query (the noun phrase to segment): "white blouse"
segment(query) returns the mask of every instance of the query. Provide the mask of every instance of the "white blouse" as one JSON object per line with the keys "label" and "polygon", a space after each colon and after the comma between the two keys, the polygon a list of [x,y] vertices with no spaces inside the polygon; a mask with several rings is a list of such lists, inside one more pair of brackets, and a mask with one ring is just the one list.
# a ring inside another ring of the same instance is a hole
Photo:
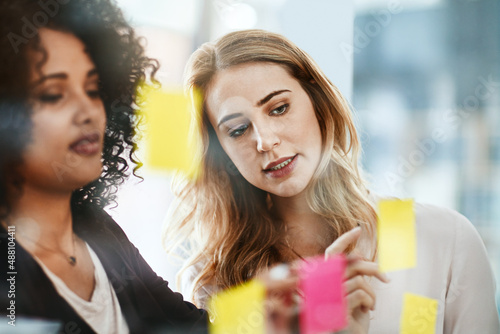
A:
{"label": "white blouse", "polygon": [[85,300],[76,294],[57,276],[37,258],[35,258],[53,284],[58,293],[63,297],[80,316],[84,320],[85,320],[96,333],[117,334],[129,334],[129,329],[120,307],[116,294],[101,262],[90,246],[86,244],[95,268],[95,287],[90,301]]}
{"label": "white blouse", "polygon": [[[369,334],[400,334],[400,322],[402,313],[404,293],[409,293],[438,300],[438,305],[435,334],[500,334],[499,319],[495,298],[495,281],[483,242],[473,225],[463,216],[455,211],[431,205],[415,203],[417,246],[417,264],[415,268],[386,273],[391,281],[387,284],[372,278],[370,282],[376,293],[376,308],[371,314]],[[181,290],[186,299],[194,301],[200,307],[205,307],[208,297],[216,290],[212,287],[208,286],[202,288],[199,293],[193,296],[193,281],[201,268],[196,265],[187,269],[181,277]]]}
{"label": "white blouse", "polygon": [[404,293],[410,293],[438,300],[438,307],[435,333],[440,334],[496,334],[500,333],[498,312],[495,300],[495,281],[483,242],[473,225],[463,216],[455,211],[426,204],[415,203],[417,244],[417,264],[415,268],[386,273],[392,282],[386,284],[372,278],[371,283],[376,293],[376,309],[371,313],[370,334],[379,334],[399,333]]}

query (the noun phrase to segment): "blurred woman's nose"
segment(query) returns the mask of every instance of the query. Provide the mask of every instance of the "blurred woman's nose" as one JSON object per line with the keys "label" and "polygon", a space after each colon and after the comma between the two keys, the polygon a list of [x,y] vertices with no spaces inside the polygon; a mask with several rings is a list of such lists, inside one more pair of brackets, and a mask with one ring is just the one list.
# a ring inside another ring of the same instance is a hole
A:
{"label": "blurred woman's nose", "polygon": [[78,94],[75,98],[76,113],[75,118],[76,123],[80,124],[85,123],[90,123],[94,121],[97,117],[101,116],[104,112],[104,107],[101,98],[92,97],[85,93],[86,94]]}

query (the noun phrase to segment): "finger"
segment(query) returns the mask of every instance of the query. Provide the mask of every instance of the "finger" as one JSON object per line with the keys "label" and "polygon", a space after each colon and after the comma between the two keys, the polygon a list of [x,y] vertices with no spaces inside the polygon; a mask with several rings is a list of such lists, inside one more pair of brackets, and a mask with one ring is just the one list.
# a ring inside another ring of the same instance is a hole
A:
{"label": "finger", "polygon": [[365,257],[358,253],[356,249],[354,249],[356,250],[346,255],[346,259],[348,263],[357,261],[361,260],[362,261],[369,261]]}
{"label": "finger", "polygon": [[335,254],[340,254],[346,250],[351,243],[356,243],[359,238],[361,234],[361,227],[357,227],[343,234],[339,237],[326,249],[325,254],[326,259]]}
{"label": "finger", "polygon": [[271,267],[267,272],[270,279],[275,280],[280,280],[288,278],[291,274],[289,265],[284,263],[280,263]]}
{"label": "finger", "polygon": [[346,294],[350,294],[357,290],[362,290],[366,292],[371,298],[375,300],[377,298],[373,289],[363,277],[364,276],[356,276],[344,282],[344,286]]}
{"label": "finger", "polygon": [[297,308],[292,304],[287,303],[282,300],[278,299],[269,299],[264,303],[266,318],[266,326],[267,330],[266,333],[289,333],[291,324],[293,320],[297,315]]}
{"label": "finger", "polygon": [[345,275],[346,279],[349,279],[357,275],[373,276],[385,283],[389,283],[390,281],[386,274],[380,272],[377,264],[373,262],[365,261],[355,261],[348,264],[346,268]]}
{"label": "finger", "polygon": [[299,275],[304,263],[304,259],[298,259],[290,263],[290,274],[293,275]]}
{"label": "finger", "polygon": [[298,277],[292,277],[281,280],[263,280],[262,278],[258,278],[264,285],[266,287],[268,294],[275,293],[275,294],[291,292],[295,291],[298,287],[299,281]]}
{"label": "finger", "polygon": [[280,264],[275,266],[268,270],[265,270],[258,274],[256,278],[264,284],[267,290],[268,294],[273,293],[283,293],[290,292],[296,290],[299,281],[299,277],[296,271],[290,271],[289,266],[285,264]]}
{"label": "finger", "polygon": [[375,305],[375,299],[373,298],[367,293],[363,290],[355,290],[355,291],[348,295],[347,296],[347,301],[349,310],[351,313],[353,309],[359,308],[366,312],[367,311],[371,309],[374,309]]}

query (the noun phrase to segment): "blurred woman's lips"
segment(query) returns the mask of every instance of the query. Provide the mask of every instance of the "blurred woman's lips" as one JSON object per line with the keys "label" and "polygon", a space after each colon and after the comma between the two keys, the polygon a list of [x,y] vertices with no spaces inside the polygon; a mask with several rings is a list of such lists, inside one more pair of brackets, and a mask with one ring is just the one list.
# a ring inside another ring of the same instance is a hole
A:
{"label": "blurred woman's lips", "polygon": [[263,170],[265,174],[271,177],[276,178],[284,177],[292,172],[296,164],[297,159],[298,155],[294,155],[296,156],[289,157],[282,159],[280,159],[275,162],[271,163],[267,165],[265,170]]}
{"label": "blurred woman's lips", "polygon": [[97,132],[92,134],[89,134],[81,137],[70,145],[70,149],[78,154],[83,155],[91,156],[101,152],[100,143],[100,136]]}

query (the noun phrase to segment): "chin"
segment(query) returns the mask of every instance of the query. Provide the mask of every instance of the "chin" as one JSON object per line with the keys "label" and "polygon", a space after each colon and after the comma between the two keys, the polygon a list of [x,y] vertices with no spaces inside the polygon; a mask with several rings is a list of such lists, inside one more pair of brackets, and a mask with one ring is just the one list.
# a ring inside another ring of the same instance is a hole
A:
{"label": "chin", "polygon": [[72,191],[71,192],[84,187],[91,183],[92,182],[98,179],[99,176],[98,176],[94,178],[80,177],[76,179],[71,180],[71,182],[68,182],[68,190]]}
{"label": "chin", "polygon": [[301,194],[305,191],[305,187],[290,187],[290,188],[274,190],[275,191],[270,191],[268,192],[278,197],[289,198],[294,197]]}
{"label": "chin", "polygon": [[83,187],[99,178],[102,172],[102,166],[101,166],[97,169],[98,168],[94,168],[91,170],[81,171],[81,173],[75,173],[73,179],[75,184],[78,184],[76,188],[75,189]]}

